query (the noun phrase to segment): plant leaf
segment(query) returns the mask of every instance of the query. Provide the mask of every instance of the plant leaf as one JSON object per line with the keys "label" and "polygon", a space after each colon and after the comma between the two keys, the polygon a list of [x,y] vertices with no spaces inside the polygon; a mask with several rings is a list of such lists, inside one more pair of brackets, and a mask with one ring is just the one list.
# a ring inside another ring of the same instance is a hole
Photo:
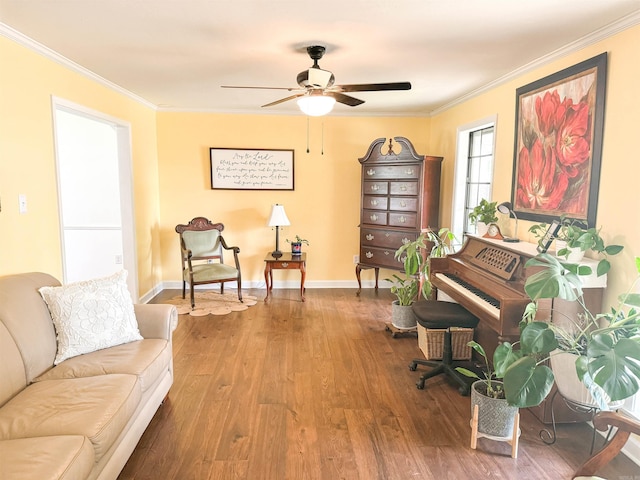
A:
{"label": "plant leaf", "polygon": [[545,365],[537,365],[535,359],[531,357],[523,357],[511,365],[506,371],[504,377],[504,382],[506,398],[509,404],[523,408],[535,406],[539,405],[549,393],[553,385],[554,377],[550,368]]}
{"label": "plant leaf", "polygon": [[618,297],[619,301],[625,305],[637,307],[640,307],[640,294],[638,293],[631,293],[629,294],[622,294]]}
{"label": "plant leaf", "polygon": [[503,378],[505,373],[509,366],[522,357],[522,353],[521,350],[513,350],[513,345],[509,342],[504,342],[496,348],[494,355],[494,359],[493,359],[496,378]]}
{"label": "plant leaf", "polygon": [[640,343],[632,339],[622,338],[614,346],[612,336],[604,334],[599,334],[594,336],[586,351],[589,358],[588,369],[589,374],[595,383],[600,386],[613,401],[625,399],[635,394],[640,388]]}
{"label": "plant leaf", "polygon": [[558,348],[558,342],[552,329],[550,328],[548,323],[542,322],[531,322],[522,331],[520,339],[522,352],[526,355],[534,353],[535,354],[547,354]]}
{"label": "plant leaf", "polygon": [[554,298],[558,297],[566,300],[573,301],[582,295],[581,281],[577,275],[569,270],[554,257],[548,254],[541,254],[527,261],[526,267],[544,267],[543,269],[529,276],[525,284],[525,291],[532,300],[536,300],[542,298]]}

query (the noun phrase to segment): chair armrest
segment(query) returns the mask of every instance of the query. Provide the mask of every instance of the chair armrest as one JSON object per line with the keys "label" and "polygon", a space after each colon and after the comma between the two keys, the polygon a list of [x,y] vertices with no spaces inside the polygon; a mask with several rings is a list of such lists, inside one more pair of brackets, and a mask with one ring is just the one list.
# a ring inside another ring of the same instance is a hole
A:
{"label": "chair armrest", "polygon": [[227,250],[232,250],[234,251],[234,255],[238,255],[236,254],[240,253],[240,248],[236,246],[228,246],[222,235],[219,237],[222,247]]}
{"label": "chair armrest", "polygon": [[134,304],[134,310],[141,335],[145,338],[157,338],[170,340],[172,332],[176,329],[178,321],[178,314],[175,306],[167,304]]}
{"label": "chair armrest", "polygon": [[602,449],[591,456],[586,462],[582,464],[574,474],[574,478],[585,476],[592,476],[601,468],[610,462],[620,451],[624,446],[628,439],[631,433],[640,434],[640,421],[626,415],[621,412],[603,411],[596,414],[593,420],[593,424],[598,430],[605,431],[611,426],[617,428],[617,430],[611,439]]}
{"label": "chair armrest", "polygon": [[624,431],[628,431],[633,434],[640,435],[640,421],[628,415],[621,411],[616,412],[610,411],[602,411],[595,415],[593,423],[596,428],[601,431],[607,431],[610,425]]}

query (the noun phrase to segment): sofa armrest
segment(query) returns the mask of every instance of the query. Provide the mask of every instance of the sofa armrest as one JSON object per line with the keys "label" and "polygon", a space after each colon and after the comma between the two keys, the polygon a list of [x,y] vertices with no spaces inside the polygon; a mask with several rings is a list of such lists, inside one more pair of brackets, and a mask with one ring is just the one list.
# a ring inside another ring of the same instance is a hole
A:
{"label": "sofa armrest", "polygon": [[170,340],[172,332],[176,329],[178,321],[178,314],[175,306],[167,304],[135,304],[134,309],[140,332],[144,338],[158,338]]}

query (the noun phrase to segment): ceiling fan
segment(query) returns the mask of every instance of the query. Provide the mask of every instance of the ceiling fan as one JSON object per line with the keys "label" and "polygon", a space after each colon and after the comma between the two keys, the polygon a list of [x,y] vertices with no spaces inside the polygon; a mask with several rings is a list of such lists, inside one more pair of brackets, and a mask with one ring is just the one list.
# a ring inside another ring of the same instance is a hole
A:
{"label": "ceiling fan", "polygon": [[[324,46],[308,46],[307,52],[314,63],[310,68],[298,74],[297,79],[298,87],[272,87],[250,86],[229,86],[223,85],[222,88],[272,89],[279,90],[285,90],[297,93],[261,106],[270,107],[290,100],[297,99],[301,109],[309,115],[323,115],[329,112],[335,102],[353,107],[363,104],[363,100],[345,94],[344,92],[387,91],[398,90],[411,90],[411,82],[372,83],[366,84],[334,85],[335,78],[332,72],[320,68],[318,62],[323,56],[326,50]],[[302,98],[306,100],[317,100],[326,103],[328,109],[322,113],[309,113],[301,103]]]}

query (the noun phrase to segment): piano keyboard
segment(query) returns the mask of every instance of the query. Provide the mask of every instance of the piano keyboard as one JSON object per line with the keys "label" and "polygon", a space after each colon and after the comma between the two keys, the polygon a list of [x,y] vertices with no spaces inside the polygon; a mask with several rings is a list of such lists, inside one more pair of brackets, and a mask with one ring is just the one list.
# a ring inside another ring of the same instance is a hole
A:
{"label": "piano keyboard", "polygon": [[500,301],[452,274],[442,273],[435,273],[436,277],[472,302],[480,307],[496,319],[500,319]]}

